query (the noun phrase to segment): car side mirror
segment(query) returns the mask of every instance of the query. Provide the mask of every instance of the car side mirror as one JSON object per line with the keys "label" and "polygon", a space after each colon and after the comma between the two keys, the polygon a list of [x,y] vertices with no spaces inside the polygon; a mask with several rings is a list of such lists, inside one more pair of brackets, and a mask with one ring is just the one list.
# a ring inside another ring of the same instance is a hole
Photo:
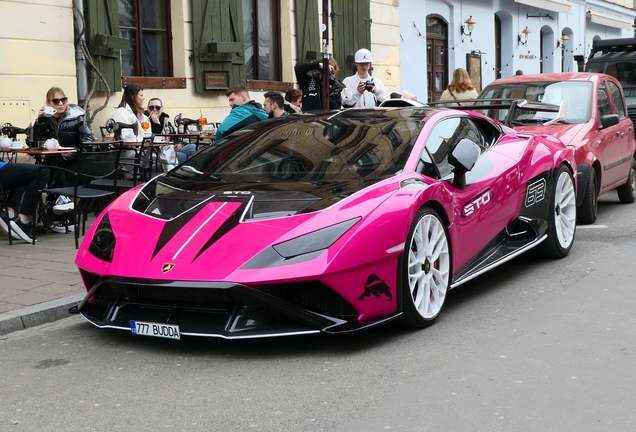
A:
{"label": "car side mirror", "polygon": [[616,114],[607,114],[602,117],[601,122],[601,127],[603,128],[607,128],[618,124],[620,120],[618,115]]}
{"label": "car side mirror", "polygon": [[455,147],[450,155],[449,154],[448,162],[454,167],[452,171],[455,176],[453,180],[454,185],[459,188],[465,188],[465,174],[473,168],[479,157],[481,152],[479,146],[474,142],[468,139],[462,139]]}

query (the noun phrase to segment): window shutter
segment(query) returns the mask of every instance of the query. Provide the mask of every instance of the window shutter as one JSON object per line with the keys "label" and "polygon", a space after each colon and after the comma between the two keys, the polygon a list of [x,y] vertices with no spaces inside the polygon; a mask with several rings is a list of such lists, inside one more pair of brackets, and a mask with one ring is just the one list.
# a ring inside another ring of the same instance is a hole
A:
{"label": "window shutter", "polygon": [[361,48],[371,49],[371,33],[370,0],[332,0],[332,12],[333,46],[334,56],[340,67],[337,77],[341,80],[348,76],[352,75],[356,70],[354,59],[354,55],[357,50]]}
{"label": "window shutter", "polygon": [[[107,82],[112,92],[121,91],[122,87],[121,72],[120,49],[128,47],[129,42],[125,39],[119,37],[119,23],[118,0],[86,0],[86,37],[89,50],[93,61]],[[96,75],[96,90],[105,91],[106,87]]]}
{"label": "window shutter", "polygon": [[196,93],[208,90],[223,90],[237,84],[246,85],[242,0],[191,0],[192,7],[193,37],[193,62]]}
{"label": "window shutter", "polygon": [[295,15],[297,39],[297,62],[301,63],[309,59],[318,59],[321,49],[320,42],[319,27],[318,2],[315,0],[296,0],[296,10]]}

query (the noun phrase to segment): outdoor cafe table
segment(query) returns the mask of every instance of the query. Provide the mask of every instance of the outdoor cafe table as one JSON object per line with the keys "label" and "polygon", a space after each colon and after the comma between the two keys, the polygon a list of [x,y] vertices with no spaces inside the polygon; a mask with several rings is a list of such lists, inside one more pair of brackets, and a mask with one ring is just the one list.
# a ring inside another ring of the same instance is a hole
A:
{"label": "outdoor cafe table", "polygon": [[35,164],[42,164],[42,156],[69,153],[75,153],[77,150],[73,147],[62,147],[57,150],[51,150],[30,148],[20,149],[0,149],[0,153],[9,153],[9,161],[13,161],[18,154],[27,154],[35,157]]}

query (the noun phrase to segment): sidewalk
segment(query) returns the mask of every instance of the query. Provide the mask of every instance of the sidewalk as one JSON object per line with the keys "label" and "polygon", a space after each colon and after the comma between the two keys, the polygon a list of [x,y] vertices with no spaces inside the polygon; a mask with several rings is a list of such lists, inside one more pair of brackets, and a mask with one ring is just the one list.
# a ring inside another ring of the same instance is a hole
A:
{"label": "sidewalk", "polygon": [[73,233],[64,234],[54,233],[40,234],[36,245],[28,244],[20,240],[14,240],[14,245],[9,245],[7,235],[0,231],[0,335],[71,316],[68,312],[69,308],[83,298],[85,291],[77,268],[74,263],[76,252]]}

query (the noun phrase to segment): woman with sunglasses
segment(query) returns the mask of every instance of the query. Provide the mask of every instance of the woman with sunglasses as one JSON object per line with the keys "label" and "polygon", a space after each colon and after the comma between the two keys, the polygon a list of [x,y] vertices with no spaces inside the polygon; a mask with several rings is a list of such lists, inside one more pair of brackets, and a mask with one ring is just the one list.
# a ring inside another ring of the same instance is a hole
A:
{"label": "woman with sunglasses", "polygon": [[[79,148],[83,142],[90,142],[94,141],[92,132],[85,121],[85,111],[77,105],[68,103],[68,98],[60,87],[51,87],[46,94],[46,104],[40,108],[37,119],[34,125],[34,142],[53,138],[57,140],[61,147],[74,147]],[[63,167],[72,170],[77,161],[77,153],[66,153],[58,155],[50,155],[45,157],[44,164]],[[60,196],[54,201],[53,210],[57,215],[74,210],[74,204],[68,197]],[[60,171],[55,173],[51,183],[52,187],[72,187],[73,182],[69,175]],[[54,113],[50,115],[51,110],[45,113],[46,106],[53,108]],[[59,230],[58,232],[67,232]]]}

